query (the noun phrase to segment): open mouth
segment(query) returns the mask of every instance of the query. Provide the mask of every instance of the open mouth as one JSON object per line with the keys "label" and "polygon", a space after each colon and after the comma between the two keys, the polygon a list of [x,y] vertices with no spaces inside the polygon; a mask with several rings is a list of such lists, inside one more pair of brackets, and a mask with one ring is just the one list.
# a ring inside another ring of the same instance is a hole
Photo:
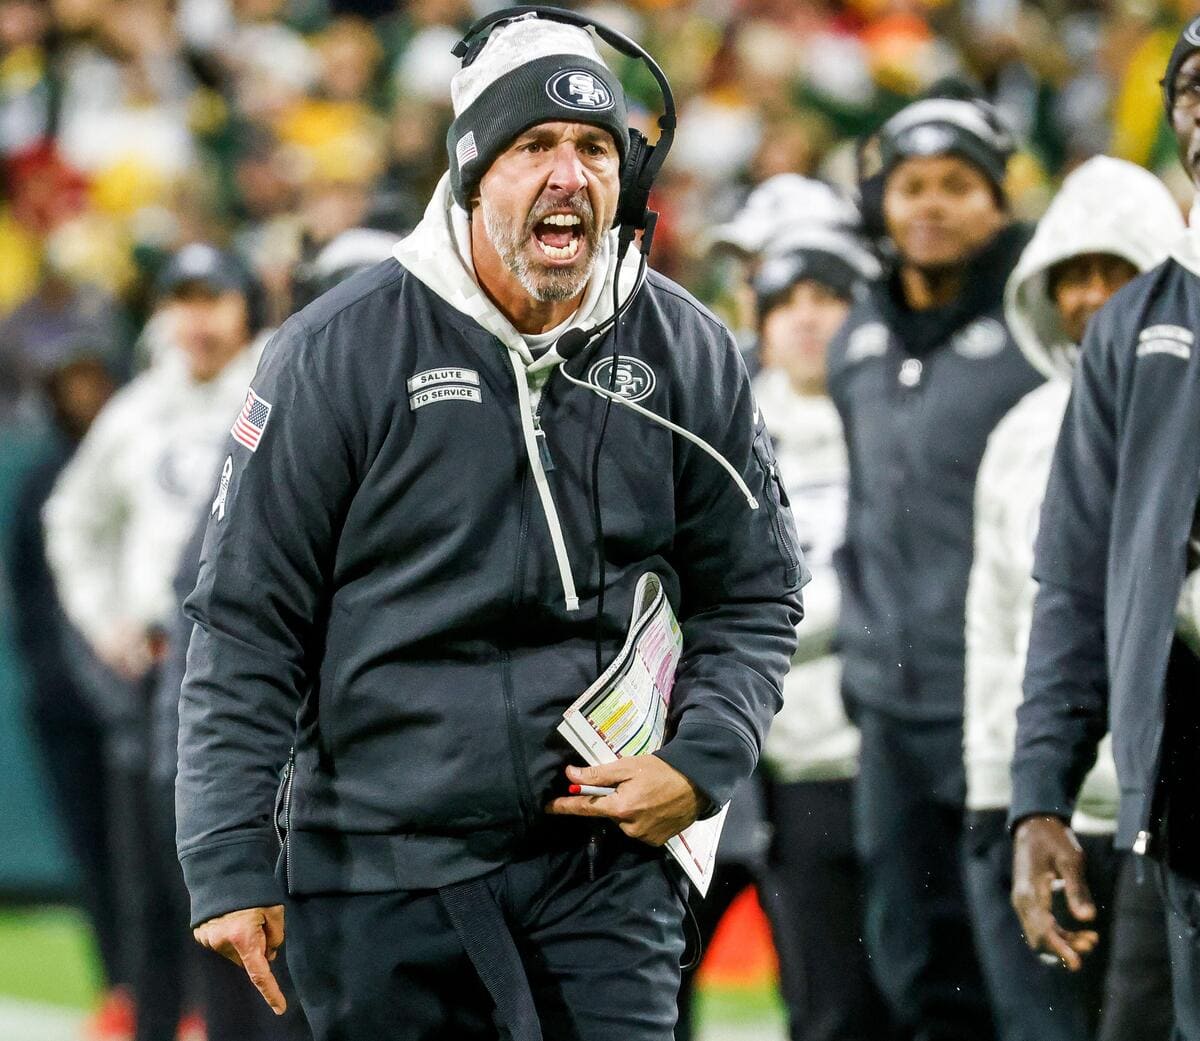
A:
{"label": "open mouth", "polygon": [[584,237],[582,217],[573,213],[552,213],[541,219],[533,228],[533,237],[541,253],[549,260],[559,262],[570,262],[578,256]]}

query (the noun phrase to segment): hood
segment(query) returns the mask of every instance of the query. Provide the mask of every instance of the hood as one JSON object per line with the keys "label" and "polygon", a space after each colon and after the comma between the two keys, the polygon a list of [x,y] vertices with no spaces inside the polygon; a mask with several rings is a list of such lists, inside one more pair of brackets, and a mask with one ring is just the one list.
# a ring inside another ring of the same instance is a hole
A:
{"label": "hood", "polygon": [[1015,341],[1033,366],[1048,378],[1070,379],[1070,369],[1059,358],[1069,357],[1071,345],[1048,291],[1048,271],[1059,262],[1088,253],[1105,253],[1125,258],[1142,273],[1162,262],[1185,228],[1179,208],[1166,186],[1152,173],[1127,161],[1100,155],[1082,164],[1065,179],[1008,281],[1005,294],[1006,318]]}
{"label": "hood", "polygon": [[[445,302],[492,333],[520,357],[532,382],[563,361],[553,348],[535,360],[521,334],[487,296],[476,280],[470,245],[470,217],[453,199],[448,172],[439,182],[422,219],[413,232],[398,243],[392,253],[403,266]],[[593,274],[580,305],[567,328],[593,328],[613,314],[612,288],[616,270],[617,231],[611,231],[602,237]],[[619,293],[623,304],[638,287],[639,253],[633,248],[627,254],[620,274]]]}
{"label": "hood", "polygon": [[1172,258],[1200,278],[1200,195],[1198,195],[1190,209],[1187,229],[1174,241],[1170,254]]}

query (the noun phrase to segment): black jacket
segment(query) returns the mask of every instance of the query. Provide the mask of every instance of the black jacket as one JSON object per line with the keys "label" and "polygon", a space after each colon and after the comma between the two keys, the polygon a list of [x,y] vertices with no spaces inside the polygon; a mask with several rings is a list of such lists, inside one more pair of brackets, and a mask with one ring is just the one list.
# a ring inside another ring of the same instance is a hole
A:
{"label": "black jacket", "polygon": [[[545,508],[539,501],[508,348],[393,260],[344,282],[287,322],[267,347],[252,388],[271,408],[255,452],[231,439],[229,479],[215,497],[199,582],[185,609],[195,623],[183,688],[177,797],[179,850],[197,922],[232,909],[279,901],[272,871],[277,849],[266,826],[289,745],[295,744],[294,771],[282,789],[283,871],[292,892],[436,887],[479,875],[510,858],[538,823],[573,754],[554,731],[562,712],[594,678],[595,553],[587,474],[603,401],[554,372],[542,390],[538,411],[552,469],[546,474],[581,603],[568,611]],[[607,660],[623,641],[636,580],[649,569],[661,575],[684,629],[684,648],[669,716],[674,735],[660,753],[717,805],[752,771],[794,647],[804,573],[766,434],[735,344],[719,322],[676,285],[652,273],[622,321],[622,349],[642,404],[703,437],[727,457],[761,504],[754,511],[713,459],[644,418],[614,406],[608,424],[601,474],[607,572],[603,630]],[[607,336],[568,369],[585,379],[612,344]]]}
{"label": "black jacket", "polygon": [[1042,380],[1011,339],[1003,318],[1003,288],[1029,233],[1015,225],[1000,233],[971,263],[961,298],[945,309],[915,313],[904,307],[896,278],[877,284],[869,299],[857,305],[829,349],[829,389],[843,421],[849,452],[850,486],[846,539],[836,559],[842,589],[842,613],[838,637],[844,662],[843,688],[850,701],[900,718],[949,721],[961,718],[963,709],[965,596],[973,553],[973,502],[976,473],[990,432],[1011,406]]}
{"label": "black jacket", "polygon": [[1081,781],[1095,759],[1097,742],[1111,729],[1121,795],[1116,842],[1146,850],[1164,738],[1166,668],[1176,627],[1176,605],[1184,577],[1186,548],[1200,493],[1200,356],[1194,342],[1200,305],[1200,278],[1173,259],[1122,287],[1089,325],[1060,436],[1043,507],[1035,559],[1035,577],[1039,580],[1013,764],[1012,822],[1036,813],[1070,818]]}

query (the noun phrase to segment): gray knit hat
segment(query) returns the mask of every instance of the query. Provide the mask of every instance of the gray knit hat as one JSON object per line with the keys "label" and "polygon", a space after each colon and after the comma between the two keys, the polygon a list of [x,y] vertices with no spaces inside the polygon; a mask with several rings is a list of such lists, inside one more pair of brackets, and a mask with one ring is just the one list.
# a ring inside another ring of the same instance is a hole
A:
{"label": "gray knit hat", "polygon": [[581,122],[608,130],[613,136],[623,163],[628,145],[628,124],[623,90],[615,74],[603,63],[590,34],[584,29],[530,14],[494,28],[483,47],[474,54],[468,53],[467,62],[450,84],[455,118],[446,136],[452,188],[456,202],[465,207],[493,160],[514,138],[536,124],[557,121]]}

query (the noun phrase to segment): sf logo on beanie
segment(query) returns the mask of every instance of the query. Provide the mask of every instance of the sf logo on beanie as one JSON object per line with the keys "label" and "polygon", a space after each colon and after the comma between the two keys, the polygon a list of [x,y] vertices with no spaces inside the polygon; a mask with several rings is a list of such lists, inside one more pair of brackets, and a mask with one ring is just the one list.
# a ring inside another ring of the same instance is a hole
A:
{"label": "sf logo on beanie", "polygon": [[602,111],[613,107],[614,99],[608,87],[591,73],[578,69],[559,72],[546,83],[546,91],[551,98],[565,107],[582,111]]}

